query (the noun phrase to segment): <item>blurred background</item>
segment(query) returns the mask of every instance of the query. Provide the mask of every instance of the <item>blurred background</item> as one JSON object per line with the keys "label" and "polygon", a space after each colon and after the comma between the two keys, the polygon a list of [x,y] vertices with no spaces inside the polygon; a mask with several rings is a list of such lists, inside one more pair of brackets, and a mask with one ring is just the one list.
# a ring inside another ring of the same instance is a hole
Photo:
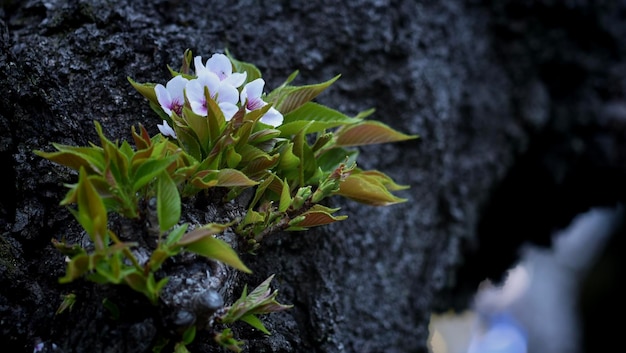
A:
{"label": "blurred background", "polygon": [[624,276],[624,211],[621,206],[616,208],[595,208],[576,216],[568,226],[553,235],[550,246],[544,247],[528,244],[520,250],[521,260],[505,274],[502,282],[483,281],[478,288],[470,308],[461,312],[451,312],[435,314],[431,317],[429,348],[431,353],[513,353],[536,352],[554,353],[567,352],[575,353],[605,351],[612,351],[619,346],[624,309],[623,301],[625,292],[620,283]]}

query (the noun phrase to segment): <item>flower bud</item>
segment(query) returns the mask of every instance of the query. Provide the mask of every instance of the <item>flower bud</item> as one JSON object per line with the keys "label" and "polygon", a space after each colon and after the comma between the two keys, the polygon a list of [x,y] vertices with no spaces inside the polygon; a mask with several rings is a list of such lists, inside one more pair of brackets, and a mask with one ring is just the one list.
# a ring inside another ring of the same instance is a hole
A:
{"label": "flower bud", "polygon": [[290,207],[294,210],[300,209],[304,204],[311,194],[311,186],[306,186],[308,187],[300,187],[297,192],[295,196],[293,198]]}

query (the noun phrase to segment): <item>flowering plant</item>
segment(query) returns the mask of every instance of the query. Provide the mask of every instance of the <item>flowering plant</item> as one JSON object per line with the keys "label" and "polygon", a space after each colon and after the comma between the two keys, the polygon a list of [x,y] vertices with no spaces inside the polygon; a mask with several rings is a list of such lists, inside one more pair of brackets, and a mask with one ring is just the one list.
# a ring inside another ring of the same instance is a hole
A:
{"label": "flowering plant", "polygon": [[[280,86],[265,95],[265,83],[258,68],[252,64],[236,60],[229,54],[215,54],[206,61],[186,50],[180,70],[169,69],[172,77],[166,84],[140,83],[128,78],[132,86],[147,99],[162,122],[156,125],[160,133],[151,137],[143,126],[131,129],[135,148],[125,141],[120,144],[106,138],[100,125],[95,123],[101,146],[78,147],[55,144],[56,152],[35,151],[37,155],[79,171],[78,183],[67,185],[69,190],[61,205],[77,205],[70,209],[90,238],[92,246],[86,248],[53,239],[54,245],[68,257],[67,272],[60,282],[68,282],[84,277],[97,283],[124,283],[147,296],[153,304],[159,304],[161,290],[167,285],[168,277],[159,272],[168,259],[186,252],[204,256],[245,272],[250,272],[229,243],[217,236],[228,230],[239,235],[248,251],[254,251],[266,235],[281,231],[303,230],[346,219],[345,215],[334,215],[339,209],[321,205],[322,200],[337,195],[370,205],[381,206],[407,201],[391,193],[405,188],[380,171],[359,169],[356,165],[358,151],[353,147],[413,139],[418,136],[403,134],[380,122],[366,119],[373,109],[351,116],[312,101],[340,77],[316,84],[297,86],[291,84],[299,72],[295,72]],[[266,333],[266,329],[256,316],[289,308],[275,301],[276,293],[268,289],[271,277],[248,295],[246,291],[236,303],[189,327],[180,343],[181,351],[193,338],[196,328],[241,320]],[[215,188],[225,191],[225,201],[231,201],[249,191],[245,214],[226,223],[181,224],[181,201]],[[135,233],[117,234],[108,227],[110,211],[130,220],[140,220],[144,228]],[[230,330],[226,329],[214,336],[217,343],[236,351],[240,349],[240,342],[233,338]]]}
{"label": "flowering plant", "polygon": [[256,191],[245,218],[236,225],[237,232],[249,238],[251,244],[256,244],[267,234],[281,230],[299,230],[343,220],[346,216],[333,216],[337,210],[320,205],[320,201],[329,196],[338,195],[371,205],[387,205],[407,201],[390,193],[405,188],[380,171],[364,171],[356,166],[357,150],[348,148],[371,144],[385,143],[413,139],[417,136],[403,134],[378,121],[364,119],[374,112],[370,109],[355,116],[348,116],[338,111],[314,102],[313,99],[335,82],[339,76],[318,84],[299,86],[290,85],[299,72],[294,72],[282,85],[267,94],[263,92],[265,83],[258,68],[249,63],[238,61],[228,54],[215,54],[204,63],[200,56],[193,57],[195,72],[191,71],[192,53],[186,50],[180,71],[169,70],[173,77],[165,84],[140,84],[129,78],[132,85],[148,99],[153,109],[164,120],[158,127],[162,134],[170,138],[194,159],[197,166],[184,190],[183,194],[194,194],[200,189],[221,186],[230,188],[229,198],[234,198],[247,188],[254,186]]}

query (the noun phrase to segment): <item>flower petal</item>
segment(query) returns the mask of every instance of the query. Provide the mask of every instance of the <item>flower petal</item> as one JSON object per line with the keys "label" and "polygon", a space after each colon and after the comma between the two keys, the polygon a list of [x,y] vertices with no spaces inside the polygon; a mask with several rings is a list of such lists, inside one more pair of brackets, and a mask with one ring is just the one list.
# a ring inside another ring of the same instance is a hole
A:
{"label": "flower petal", "polygon": [[263,79],[259,78],[251,82],[246,84],[243,88],[241,92],[240,97],[242,104],[245,104],[248,110],[255,110],[260,108],[268,104],[260,98],[262,94],[264,85],[265,83]]}
{"label": "flower petal", "polygon": [[226,102],[221,102],[223,103],[218,103],[218,104],[224,115],[224,117],[226,121],[230,121],[239,109],[235,104],[230,103]]}
{"label": "flower petal", "polygon": [[177,75],[170,80],[166,85],[167,90],[171,97],[173,102],[180,104],[184,103],[184,90],[189,80],[180,75]]}
{"label": "flower petal", "polygon": [[201,71],[205,71],[207,70],[203,63],[202,62],[202,58],[201,56],[198,56],[194,57],[194,64],[196,75],[197,76]]}
{"label": "flower petal", "polygon": [[157,126],[159,130],[164,136],[168,136],[172,137],[176,139],[177,137],[175,132],[169,125],[166,120],[163,120],[163,124],[157,124]]}
{"label": "flower petal", "polygon": [[246,72],[240,73],[236,72],[234,73],[233,73],[228,77],[223,80],[223,83],[226,83],[232,85],[232,86],[237,88],[241,86],[245,81],[247,77],[247,73]]}
{"label": "flower petal", "polygon": [[204,94],[204,87],[198,79],[190,80],[186,86],[185,92],[191,108],[193,112],[199,115],[203,116],[207,116],[206,98]]}
{"label": "flower petal", "polygon": [[206,67],[208,69],[219,77],[220,80],[223,80],[228,77],[232,74],[232,64],[226,55],[217,53],[212,55],[212,57],[207,60]]}
{"label": "flower petal", "polygon": [[[221,83],[217,75],[212,72],[207,70],[198,75],[197,81],[204,87],[205,86],[209,88],[209,92],[212,98],[217,93]],[[204,94],[204,88],[202,88],[202,94]]]}
{"label": "flower petal", "polygon": [[155,93],[158,101],[160,105],[164,112],[169,115],[170,117],[172,113],[171,109],[172,103],[172,99],[166,87],[161,84],[157,84],[154,89],[155,89]]}
{"label": "flower petal", "polygon": [[220,103],[225,102],[234,104],[238,103],[239,99],[239,94],[238,90],[234,87],[228,84],[223,83],[218,87],[217,102]]}
{"label": "flower petal", "polygon": [[246,84],[244,88],[246,90],[248,99],[253,98],[260,98],[263,92],[264,85],[265,83],[263,79],[262,78],[258,78],[253,81]]}
{"label": "flower petal", "polygon": [[209,71],[202,71],[196,79],[191,80],[187,83],[185,91],[191,107],[192,111],[197,114],[205,117],[207,114],[205,91],[204,87],[208,87],[209,93],[211,97],[215,97],[216,94],[220,86],[219,78],[213,73]]}
{"label": "flower petal", "polygon": [[261,117],[260,121],[265,124],[272,125],[270,126],[276,127],[282,124],[283,120],[283,116],[279,111],[272,107],[270,107],[270,109]]}

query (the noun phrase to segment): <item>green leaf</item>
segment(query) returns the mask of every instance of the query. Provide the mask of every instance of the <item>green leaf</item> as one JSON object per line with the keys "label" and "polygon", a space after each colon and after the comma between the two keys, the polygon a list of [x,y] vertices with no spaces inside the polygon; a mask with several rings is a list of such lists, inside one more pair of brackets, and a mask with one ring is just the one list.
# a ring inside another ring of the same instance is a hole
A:
{"label": "green leaf", "polygon": [[313,152],[307,142],[306,137],[306,132],[308,127],[304,127],[298,134],[296,134],[293,140],[293,154],[298,157],[300,161],[299,172],[299,178],[295,180],[298,183],[294,186],[304,186],[306,181],[314,175],[318,171],[317,162],[313,153]]}
{"label": "green leaf", "polygon": [[[98,276],[94,277],[96,282],[99,283],[102,281],[102,283],[106,283],[119,284],[121,280],[120,276],[119,267],[117,262],[120,258],[117,256],[112,256],[105,261],[101,261],[97,263],[94,269]],[[90,278],[88,279],[95,280]]]}
{"label": "green leaf", "polygon": [[217,102],[211,97],[209,92],[208,87],[205,87],[205,95],[207,107],[207,115],[209,131],[211,141],[217,141],[222,133],[223,128],[225,124],[225,118],[222,111]]}
{"label": "green leaf", "polygon": [[239,230],[243,229],[246,225],[264,222],[265,218],[261,213],[252,210],[248,210],[239,225]]}
{"label": "green leaf", "polygon": [[138,272],[135,272],[128,275],[124,278],[124,281],[133,289],[138,292],[146,294],[147,292],[147,278],[142,274]]}
{"label": "green leaf", "polygon": [[191,353],[187,348],[185,344],[181,342],[178,343],[177,342],[174,348],[174,353]]}
{"label": "green leaf", "polygon": [[181,72],[182,73],[186,75],[189,75],[190,71],[190,65],[192,61],[193,57],[192,52],[189,48],[184,51],[181,68],[180,70]]}
{"label": "green leaf", "polygon": [[[258,157],[248,162],[244,168],[242,168],[242,172],[246,175],[250,177],[259,178],[263,177],[272,168],[278,163],[280,156],[279,154],[269,155],[266,153],[261,153]],[[243,158],[248,157],[243,155],[242,155]]]}
{"label": "green leaf", "polygon": [[65,276],[59,279],[59,283],[68,283],[80,277],[89,271],[90,255],[86,254],[81,254],[72,258],[68,264],[66,270]]}
{"label": "green leaf", "polygon": [[182,340],[184,344],[191,344],[195,338],[196,332],[196,326],[190,326],[183,334]]}
{"label": "green leaf", "polygon": [[299,70],[295,70],[295,71],[291,73],[285,81],[278,87],[276,88],[281,89],[289,85],[299,74]]}
{"label": "green leaf", "polygon": [[[116,196],[117,192],[108,180],[102,176],[96,175],[90,175],[88,178],[102,199],[107,210],[108,211],[118,211],[122,206],[118,197]],[[74,184],[72,185],[66,185],[72,190],[69,190],[65,198],[61,201],[60,205],[67,205],[77,202],[77,188],[78,184]]]}
{"label": "green leaf", "polygon": [[244,144],[238,148],[237,152],[241,155],[242,159],[239,163],[246,164],[256,159],[263,157],[270,159],[269,154],[265,151],[257,147],[253,146],[249,144]]}
{"label": "green leaf", "polygon": [[178,226],[174,227],[167,236],[165,244],[168,246],[171,246],[180,241],[180,240],[187,230],[189,225],[189,224],[185,223],[185,224]]}
{"label": "green leaf", "polygon": [[118,320],[120,316],[120,313],[119,308],[114,302],[107,298],[102,299],[102,305],[108,310],[110,315],[113,320]]}
{"label": "green leaf", "polygon": [[76,147],[53,143],[52,145],[59,151],[57,152],[46,152],[35,149],[34,153],[39,156],[68,167],[74,170],[79,170],[81,166],[91,173],[95,173],[102,174],[105,168],[104,155],[103,149],[99,147]]}
{"label": "green leaf", "polygon": [[335,145],[344,147],[395,142],[418,138],[418,135],[408,135],[401,133],[378,121],[364,121],[359,123],[340,128],[335,134]]}
{"label": "green leaf", "polygon": [[194,134],[190,132],[185,129],[179,128],[175,125],[174,129],[175,129],[178,141],[181,146],[185,151],[187,153],[196,160],[201,161],[203,157],[203,150]]}
{"label": "green leaf", "polygon": [[117,183],[123,188],[127,186],[129,181],[129,176],[130,158],[128,157],[118,148],[117,143],[114,143],[105,137],[101,124],[94,120],[94,124],[100,139],[101,144],[104,151],[105,161],[106,165],[105,176],[109,170]]}
{"label": "green leaf", "polygon": [[267,99],[269,103],[274,103],[274,107],[284,115],[288,114],[308,102],[312,100],[338,79],[342,75],[338,75],[327,81],[317,84],[301,86],[291,86],[279,87],[268,95]]}
{"label": "green leaf", "polygon": [[86,252],[84,248],[78,244],[69,245],[63,241],[58,241],[55,239],[51,239],[51,241],[54,247],[64,255],[69,257],[71,258],[77,255],[82,254],[86,254]]}
{"label": "green leaf", "polygon": [[318,133],[315,141],[311,148],[314,153],[316,153],[332,140],[333,136],[333,133],[327,132],[320,132],[322,133]]}
{"label": "green leaf", "polygon": [[375,178],[383,185],[389,190],[394,191],[401,190],[405,190],[411,187],[408,185],[402,185],[398,184],[390,177],[384,173],[377,170],[369,170],[365,171],[357,170],[363,174]]}
{"label": "green leaf", "polygon": [[191,183],[193,186],[199,189],[208,189],[216,186],[218,182],[214,177],[215,172],[208,177],[207,176],[211,172],[207,171],[203,171],[198,173],[192,178]]}
{"label": "green leaf", "polygon": [[222,323],[232,323],[247,315],[251,315],[266,314],[286,310],[292,307],[292,305],[284,305],[277,302],[276,298],[278,294],[277,290],[271,291],[270,284],[275,275],[271,275],[251,292],[247,294],[247,287],[245,287],[241,297],[233,304],[222,318]]}
{"label": "green leaf", "polygon": [[225,225],[219,224],[210,224],[196,229],[184,235],[182,239],[175,246],[184,246],[187,250],[203,256],[217,260],[242,271],[248,273],[252,272],[249,268],[245,266],[236,253],[226,242],[214,237],[214,234],[220,233],[230,226],[230,224]]}
{"label": "green leaf", "polygon": [[313,122],[307,129],[307,133],[311,133],[318,132],[343,125],[358,123],[361,119],[350,117],[338,111],[314,102],[307,102],[295,110],[284,116],[283,124],[276,128],[281,131],[281,136],[289,136],[298,132],[309,122]]}
{"label": "green leaf", "polygon": [[155,178],[162,172],[166,170],[179,156],[175,155],[167,158],[161,159],[153,159],[147,160],[139,165],[136,169],[136,171],[133,176],[133,181],[132,190],[137,191]]}
{"label": "green leaf", "polygon": [[121,153],[125,156],[127,160],[129,160],[134,156],[135,152],[128,142],[129,141],[123,141],[119,149]]}
{"label": "green leaf", "polygon": [[251,134],[248,140],[248,143],[253,144],[259,144],[273,139],[281,134],[280,130],[272,129],[267,128],[269,129],[263,129],[259,131],[257,131]]}
{"label": "green leaf", "polygon": [[[166,277],[162,278],[157,282],[153,285],[150,286],[155,290],[152,292],[156,294],[155,298],[158,299],[159,294],[169,281],[169,277]],[[153,274],[150,274],[151,278],[151,283],[155,282],[154,281],[154,277]]]}
{"label": "green leaf", "polygon": [[71,312],[76,301],[76,294],[74,293],[69,293],[63,296],[63,300],[59,307],[57,309],[54,315],[58,315],[69,309],[70,313]]}
{"label": "green leaf", "polygon": [[257,186],[256,190],[255,195],[250,203],[248,213],[252,211],[252,210],[261,199],[265,193],[265,192],[274,180],[276,178],[274,174],[268,174],[268,176]]}
{"label": "green leaf", "polygon": [[271,335],[271,334],[265,327],[259,318],[254,315],[250,314],[241,317],[240,320],[247,323],[253,327],[259,330],[267,335]]}
{"label": "green leaf", "polygon": [[301,215],[304,216],[304,220],[292,225],[298,227],[305,227],[305,228],[325,225],[346,219],[348,216],[344,215],[340,216],[334,216],[330,213],[332,213],[338,209],[326,209],[319,207],[321,208],[313,208]]}
{"label": "green leaf", "polygon": [[181,202],[179,193],[177,188],[170,176],[166,173],[161,173],[157,179],[157,213],[160,231],[164,232],[176,225],[180,219],[181,211]]}
{"label": "green leaf", "polygon": [[376,206],[386,206],[407,201],[407,199],[400,198],[390,193],[386,186],[387,181],[385,179],[375,175],[355,172],[351,174],[344,180],[340,184],[340,188],[335,194],[340,195],[365,204]]}
{"label": "green leaf", "polygon": [[298,156],[294,154],[293,150],[294,144],[291,142],[287,142],[282,148],[280,155],[280,159],[278,165],[278,169],[282,175],[290,179],[295,180],[299,177],[300,168],[301,160]]}
{"label": "green leaf", "polygon": [[211,237],[205,237],[197,241],[186,246],[186,249],[197,254],[220,261],[234,268],[247,273],[253,273],[247,266],[245,266],[233,249],[225,242],[217,238]]}
{"label": "green leaf", "polygon": [[127,79],[130,83],[139,93],[152,102],[156,104],[158,104],[158,99],[157,99],[154,87],[157,85],[153,83],[147,83],[141,84],[136,82],[129,77],[127,77]]}
{"label": "green leaf", "polygon": [[172,125],[172,118],[166,113],[165,112],[158,102],[149,101],[149,105],[152,110],[153,111],[154,111],[161,120],[166,120],[171,127]]}
{"label": "green leaf", "polygon": [[250,187],[259,184],[258,182],[250,179],[245,174],[240,171],[235,169],[225,168],[217,171],[217,186],[224,187],[236,187],[240,186],[245,187]]}
{"label": "green leaf", "polygon": [[151,271],[156,272],[166,260],[177,253],[175,251],[171,251],[165,247],[159,247],[153,251],[148,262]]}
{"label": "green leaf", "polygon": [[283,188],[280,197],[279,208],[279,212],[284,212],[288,209],[291,204],[292,199],[290,193],[290,188],[288,183],[285,179],[283,182]]}
{"label": "green leaf", "polygon": [[128,274],[123,278],[126,284],[136,291],[144,294],[150,301],[154,305],[158,305],[159,294],[162,289],[168,281],[167,277],[164,278],[155,283],[154,274],[150,272],[147,276],[137,271]]}
{"label": "green leaf", "polygon": [[231,145],[226,148],[225,155],[226,163],[229,168],[236,168],[242,160],[242,156]]}
{"label": "green leaf", "polygon": [[87,176],[85,169],[81,167],[79,174],[79,181],[77,187],[76,193],[78,209],[76,213],[78,221],[88,234],[94,243],[96,250],[100,250],[104,249],[108,242],[107,235],[107,211],[101,198]]}
{"label": "green leaf", "polygon": [[317,163],[320,168],[326,173],[334,171],[338,167],[342,164],[351,164],[355,162],[358,156],[359,152],[357,149],[353,149],[349,150],[341,148],[334,148],[327,151],[320,155],[317,159]]}
{"label": "green leaf", "polygon": [[197,172],[192,182],[194,185],[200,188],[221,187],[250,187],[258,184],[259,183],[249,178],[243,173],[235,169],[225,168],[225,169]]}
{"label": "green leaf", "polygon": [[207,117],[203,117],[196,114],[190,109],[184,105],[182,114],[184,119],[189,127],[195,134],[198,138],[199,144],[204,150],[207,150],[211,139],[211,135],[210,131]]}
{"label": "green leaf", "polygon": [[215,342],[224,348],[236,353],[240,353],[245,342],[236,340],[233,334],[231,329],[227,328],[222,331],[215,334],[214,338]]}

